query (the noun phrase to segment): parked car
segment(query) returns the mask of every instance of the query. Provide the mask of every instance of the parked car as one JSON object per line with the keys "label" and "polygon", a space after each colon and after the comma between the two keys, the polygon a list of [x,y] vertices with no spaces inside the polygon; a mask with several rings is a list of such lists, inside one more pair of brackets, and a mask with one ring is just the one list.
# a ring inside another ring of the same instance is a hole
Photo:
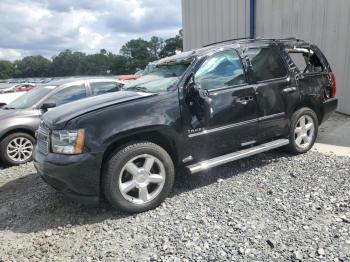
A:
{"label": "parked car", "polygon": [[25,92],[13,92],[9,93],[0,93],[0,107],[4,106],[10,103],[21,96],[25,94]]}
{"label": "parked car", "polygon": [[295,39],[247,40],[223,42],[163,59],[154,64],[154,69],[151,73],[125,85],[124,91],[79,101],[53,109],[44,115],[38,131],[38,142],[34,152],[34,163],[38,172],[47,183],[75,199],[87,203],[98,203],[101,196],[106,197],[110,204],[128,212],[142,212],[156,207],[167,197],[173,186],[176,170],[183,165],[192,174],[236,160],[279,147],[283,147],[296,154],[307,152],[313,145],[317,136],[318,128],[336,109],[337,105],[335,77],[325,57],[317,46]]}
{"label": "parked car", "polygon": [[14,88],[14,92],[26,92],[31,90],[36,87],[36,85],[31,83],[23,83],[25,84],[16,85]]}
{"label": "parked car", "polygon": [[134,80],[139,78],[143,75],[139,75],[135,74],[133,75],[122,75],[118,77],[118,80],[123,81]]}
{"label": "parked car", "polygon": [[31,83],[20,83],[22,84],[17,84],[7,88],[0,89],[0,93],[5,93],[18,92],[29,91],[33,89],[36,85]]}
{"label": "parked car", "polygon": [[98,79],[91,78],[91,79],[86,78],[84,79],[66,79],[54,82],[47,85],[37,87],[31,91],[24,94],[0,109],[0,157],[3,163],[10,165],[22,164],[32,160],[32,155],[33,147],[35,140],[35,133],[39,125],[42,114],[49,109],[73,101],[91,96],[112,92],[119,91],[123,84],[119,80],[102,78]]}

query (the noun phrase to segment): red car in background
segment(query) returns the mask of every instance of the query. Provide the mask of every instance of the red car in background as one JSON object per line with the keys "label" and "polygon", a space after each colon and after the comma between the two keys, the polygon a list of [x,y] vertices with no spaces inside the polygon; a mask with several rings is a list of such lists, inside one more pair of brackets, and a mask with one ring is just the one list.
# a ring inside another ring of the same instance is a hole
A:
{"label": "red car in background", "polygon": [[22,84],[17,84],[10,87],[6,88],[0,90],[0,93],[5,93],[20,92],[29,91],[33,89],[37,85],[30,83],[20,83]]}
{"label": "red car in background", "polygon": [[122,75],[118,77],[118,80],[124,81],[131,80],[135,80],[141,77],[141,75],[136,75],[137,74],[133,75]]}
{"label": "red car in background", "polygon": [[130,75],[120,75],[118,78],[118,80],[125,81],[131,80],[135,80],[141,77],[145,72],[144,70],[140,70],[135,73],[136,74]]}
{"label": "red car in background", "polygon": [[20,84],[15,86],[14,88],[14,92],[18,92],[29,91],[33,89],[36,85],[35,84],[27,83],[23,83],[25,84]]}

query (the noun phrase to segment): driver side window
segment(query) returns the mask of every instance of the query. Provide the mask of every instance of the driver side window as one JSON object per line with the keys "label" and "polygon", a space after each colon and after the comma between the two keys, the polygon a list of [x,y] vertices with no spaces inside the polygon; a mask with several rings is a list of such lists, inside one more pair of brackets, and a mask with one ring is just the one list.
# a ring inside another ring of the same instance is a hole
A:
{"label": "driver side window", "polygon": [[244,84],[246,83],[246,80],[241,60],[239,56],[235,50],[225,50],[227,51],[220,52],[208,57],[199,69],[194,76],[195,82],[200,84],[202,88],[208,90],[221,88]]}
{"label": "driver side window", "polygon": [[85,86],[86,85],[82,84],[80,85],[76,85],[70,86],[61,90],[49,97],[45,103],[55,103],[57,107],[58,106],[67,103],[75,101],[87,97],[86,90]]}

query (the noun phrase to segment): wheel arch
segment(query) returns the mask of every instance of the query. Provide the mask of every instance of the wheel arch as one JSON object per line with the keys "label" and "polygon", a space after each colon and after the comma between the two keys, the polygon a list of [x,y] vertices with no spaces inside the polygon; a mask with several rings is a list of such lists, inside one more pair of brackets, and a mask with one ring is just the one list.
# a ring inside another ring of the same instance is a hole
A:
{"label": "wheel arch", "polygon": [[27,128],[18,127],[16,128],[12,128],[14,129],[6,130],[2,135],[1,133],[0,140],[1,141],[6,137],[12,134],[17,133],[25,133],[32,136],[35,140],[35,131],[31,130]]}
{"label": "wheel arch", "polygon": [[164,126],[153,126],[145,129],[139,130],[130,130],[121,134],[120,134],[111,141],[104,151],[102,159],[101,170],[101,175],[106,162],[112,154],[123,146],[135,142],[140,142],[144,141],[151,142],[158,145],[166,150],[169,154],[172,159],[175,166],[176,166],[179,160],[178,155],[178,149],[176,141],[174,132],[175,132],[172,128]]}
{"label": "wheel arch", "polygon": [[323,120],[323,113],[319,106],[317,106],[316,102],[314,102],[310,99],[311,100],[307,100],[303,101],[297,105],[294,109],[292,113],[293,113],[302,108],[305,108],[303,107],[309,108],[314,111],[317,117],[318,122],[319,126],[322,122]]}

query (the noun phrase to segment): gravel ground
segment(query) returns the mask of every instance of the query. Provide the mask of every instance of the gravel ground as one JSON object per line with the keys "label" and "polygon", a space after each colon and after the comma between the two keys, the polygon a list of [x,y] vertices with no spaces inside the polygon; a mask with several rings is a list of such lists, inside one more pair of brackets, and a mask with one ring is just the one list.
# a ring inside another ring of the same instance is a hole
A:
{"label": "gravel ground", "polygon": [[0,261],[161,261],[220,261],[224,260],[247,261],[350,261],[350,158],[338,157],[312,152],[297,156],[291,156],[278,150],[253,157],[200,174],[177,180],[173,194],[157,209],[137,215],[130,215],[111,209],[105,203],[99,208],[85,207],[67,200],[44,183],[36,174],[32,164],[0,170]]}

